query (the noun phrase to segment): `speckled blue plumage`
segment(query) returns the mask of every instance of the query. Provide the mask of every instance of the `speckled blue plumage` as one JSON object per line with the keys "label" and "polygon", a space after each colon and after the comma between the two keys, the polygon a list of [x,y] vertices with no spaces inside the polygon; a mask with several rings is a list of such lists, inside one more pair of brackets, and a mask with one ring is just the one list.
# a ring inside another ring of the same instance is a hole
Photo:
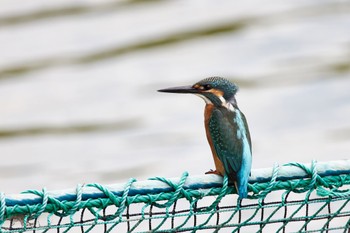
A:
{"label": "speckled blue plumage", "polygon": [[223,96],[226,100],[230,100],[236,94],[238,90],[238,86],[226,79],[221,77],[208,77],[210,78],[206,78],[198,82],[197,84],[202,85],[211,85],[212,88],[217,89],[223,91],[224,95]]}
{"label": "speckled blue plumage", "polygon": [[230,182],[235,184],[239,195],[242,198],[247,197],[247,191],[248,179],[250,175],[251,165],[252,159],[250,135],[245,117],[238,107],[235,98],[238,88],[235,84],[224,78],[218,77],[209,77],[198,82],[191,86],[185,86],[168,88],[159,90],[160,92],[190,94],[194,94],[200,97],[205,101],[206,105],[204,113],[206,133],[212,152],[216,170],[209,172],[221,175],[227,174]]}
{"label": "speckled blue plumage", "polygon": [[235,84],[224,78],[218,77],[212,77],[200,80],[197,84],[204,86],[209,85],[211,89],[219,90],[223,95],[223,100],[214,92],[209,91],[201,94],[211,102],[206,104],[213,104],[213,109],[207,122],[209,131],[209,141],[212,141],[213,150],[221,162],[224,168],[224,172],[228,175],[230,181],[235,182],[238,193],[241,198],[247,197],[247,192],[248,180],[250,173],[252,160],[251,145],[251,141],[247,122],[244,115],[237,106],[235,98],[238,88]]}
{"label": "speckled blue plumage", "polygon": [[225,172],[228,176],[230,182],[236,181],[239,196],[243,198],[247,197],[247,189],[248,181],[251,169],[251,164],[252,160],[250,136],[245,117],[236,107],[234,111],[230,111],[223,107],[216,107],[212,112],[209,122],[209,130],[211,139],[212,139],[215,151],[220,160],[223,164]]}

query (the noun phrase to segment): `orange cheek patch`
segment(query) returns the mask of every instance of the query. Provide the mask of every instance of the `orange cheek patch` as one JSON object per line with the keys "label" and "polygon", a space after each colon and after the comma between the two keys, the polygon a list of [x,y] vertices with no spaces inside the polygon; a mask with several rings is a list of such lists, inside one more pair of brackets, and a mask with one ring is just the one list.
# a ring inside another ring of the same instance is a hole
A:
{"label": "orange cheek patch", "polygon": [[211,89],[207,91],[211,93],[212,93],[217,96],[223,96],[224,93],[222,91],[215,89]]}
{"label": "orange cheek patch", "polygon": [[201,85],[197,84],[193,86],[193,88],[198,89],[201,87],[199,86]]}

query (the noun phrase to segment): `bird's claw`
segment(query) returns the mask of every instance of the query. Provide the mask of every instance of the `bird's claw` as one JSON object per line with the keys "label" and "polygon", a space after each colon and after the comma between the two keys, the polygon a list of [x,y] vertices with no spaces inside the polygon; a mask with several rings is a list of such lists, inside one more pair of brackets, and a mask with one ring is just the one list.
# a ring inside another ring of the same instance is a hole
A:
{"label": "bird's claw", "polygon": [[210,171],[204,173],[207,174],[214,174],[222,176],[220,172],[219,171],[210,169]]}

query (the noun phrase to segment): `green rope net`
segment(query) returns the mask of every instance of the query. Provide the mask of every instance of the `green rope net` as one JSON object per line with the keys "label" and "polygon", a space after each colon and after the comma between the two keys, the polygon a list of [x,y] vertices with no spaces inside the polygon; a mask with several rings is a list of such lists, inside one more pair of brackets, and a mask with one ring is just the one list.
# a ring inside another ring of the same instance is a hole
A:
{"label": "green rope net", "polygon": [[245,199],[239,199],[233,187],[229,186],[227,177],[222,178],[215,175],[207,175],[190,177],[186,171],[180,178],[170,179],[156,177],[146,181],[138,182],[134,179],[130,179],[127,183],[105,186],[98,184],[78,185],[75,190],[49,192],[45,189],[41,190],[29,190],[21,194],[5,196],[4,192],[0,194],[0,216],[1,232],[183,232],[195,232],[203,230],[207,232],[297,232],[350,232],[350,160],[344,160],[325,163],[316,163],[306,164],[292,163],[267,169],[253,170],[249,186],[249,197]]}

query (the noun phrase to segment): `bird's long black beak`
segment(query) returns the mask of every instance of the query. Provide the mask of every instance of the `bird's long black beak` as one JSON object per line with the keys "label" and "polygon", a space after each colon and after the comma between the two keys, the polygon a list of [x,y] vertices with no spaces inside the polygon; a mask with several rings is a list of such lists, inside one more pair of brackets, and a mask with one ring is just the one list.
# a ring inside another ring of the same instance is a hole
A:
{"label": "bird's long black beak", "polygon": [[182,86],[178,87],[174,87],[163,89],[158,90],[158,92],[172,93],[176,93],[191,94],[198,93],[198,90],[197,90],[191,86]]}

